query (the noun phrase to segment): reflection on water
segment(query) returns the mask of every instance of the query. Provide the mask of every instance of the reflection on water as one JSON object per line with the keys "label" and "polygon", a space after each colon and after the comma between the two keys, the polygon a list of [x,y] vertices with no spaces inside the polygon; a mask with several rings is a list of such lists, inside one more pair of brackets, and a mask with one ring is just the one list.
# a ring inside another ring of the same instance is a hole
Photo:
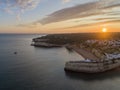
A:
{"label": "reflection on water", "polygon": [[88,81],[101,80],[109,79],[113,78],[111,79],[115,78],[119,78],[120,76],[120,68],[116,69],[102,73],[90,74],[92,73],[79,73],[75,72],[65,71],[66,76],[71,79],[82,80]]}
{"label": "reflection on water", "polygon": [[[36,35],[11,35],[0,35],[0,83],[0,90],[91,90],[120,90],[120,71],[119,69],[112,71],[104,73],[94,74],[74,73],[64,71],[65,62],[71,60],[80,60],[84,59],[81,56],[74,52],[70,53],[64,48],[51,48],[53,49],[38,48],[31,46],[30,46],[32,38],[36,37]],[[16,56],[14,53],[16,50],[18,53]]]}

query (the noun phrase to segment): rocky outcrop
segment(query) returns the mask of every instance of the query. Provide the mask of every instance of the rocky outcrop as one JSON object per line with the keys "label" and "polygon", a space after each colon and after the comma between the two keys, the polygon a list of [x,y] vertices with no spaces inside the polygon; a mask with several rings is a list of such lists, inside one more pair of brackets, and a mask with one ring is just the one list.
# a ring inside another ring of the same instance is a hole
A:
{"label": "rocky outcrop", "polygon": [[88,73],[98,73],[103,72],[114,69],[120,66],[120,60],[118,59],[114,60],[98,61],[100,62],[90,60],[76,61],[72,61],[66,62],[64,70],[65,69],[67,71],[81,72]]}

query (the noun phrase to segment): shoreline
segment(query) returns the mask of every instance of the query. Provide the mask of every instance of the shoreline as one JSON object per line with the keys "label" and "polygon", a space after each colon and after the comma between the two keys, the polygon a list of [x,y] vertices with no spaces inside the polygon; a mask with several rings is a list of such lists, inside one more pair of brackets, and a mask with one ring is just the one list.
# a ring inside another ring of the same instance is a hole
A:
{"label": "shoreline", "polygon": [[84,58],[87,59],[93,60],[100,61],[99,58],[98,58],[94,55],[88,51],[87,51],[84,49],[78,47],[74,45],[74,47],[72,44],[71,48],[80,55]]}

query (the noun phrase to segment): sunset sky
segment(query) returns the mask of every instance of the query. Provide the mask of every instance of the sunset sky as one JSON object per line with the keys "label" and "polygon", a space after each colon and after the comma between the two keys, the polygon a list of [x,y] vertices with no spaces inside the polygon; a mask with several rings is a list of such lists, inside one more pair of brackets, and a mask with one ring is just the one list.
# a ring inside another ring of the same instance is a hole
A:
{"label": "sunset sky", "polygon": [[68,33],[87,32],[101,32],[103,28],[106,28],[108,32],[120,32],[120,0],[0,0],[0,33]]}

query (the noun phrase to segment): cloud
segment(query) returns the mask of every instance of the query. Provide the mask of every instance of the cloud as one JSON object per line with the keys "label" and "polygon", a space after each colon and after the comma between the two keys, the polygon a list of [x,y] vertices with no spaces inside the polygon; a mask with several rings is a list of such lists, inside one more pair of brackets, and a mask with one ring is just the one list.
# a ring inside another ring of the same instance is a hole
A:
{"label": "cloud", "polygon": [[17,9],[23,10],[32,9],[34,8],[39,4],[40,0],[0,0],[0,4],[2,4],[10,9],[16,8]]}
{"label": "cloud", "polygon": [[72,1],[70,0],[63,0],[63,3],[66,3]]}
{"label": "cloud", "polygon": [[88,3],[80,5],[79,5],[72,7],[63,9],[55,12],[49,15],[45,18],[44,18],[41,20],[40,21],[42,24],[46,24],[56,22],[62,21],[66,20],[80,17],[86,15],[86,16],[91,14],[92,12],[90,14],[89,10],[90,12],[91,8],[97,7],[95,6],[96,4],[96,2],[91,2],[93,3]]}
{"label": "cloud", "polygon": [[[26,10],[30,10],[36,8],[40,2],[42,0],[0,0],[0,5],[4,6],[1,8],[0,9],[1,10],[6,12],[10,14],[16,14],[16,17],[19,21],[20,19],[21,14],[25,12]],[[66,3],[72,0],[61,0],[64,2],[62,3]]]}
{"label": "cloud", "polygon": [[3,6],[3,10],[9,13],[13,13],[18,15],[16,15],[19,19],[20,17],[20,16],[23,12],[24,14],[24,11],[33,9],[37,7],[40,2],[40,0],[0,0],[0,6],[1,4]]}
{"label": "cloud", "polygon": [[111,19],[109,20],[103,21],[92,23],[90,23],[82,24],[70,27],[64,28],[65,29],[77,28],[82,27],[90,26],[103,25],[114,23],[119,23],[120,21],[120,19],[116,20],[112,19],[114,20]]}
{"label": "cloud", "polygon": [[98,1],[90,2],[82,4],[67,8],[62,9],[52,13],[44,18],[38,21],[39,22],[42,24],[46,24],[58,22],[67,20],[72,19],[85,17],[97,15],[104,14],[108,13],[107,9],[113,8],[115,7],[119,7],[120,3],[120,0],[96,0]]}

